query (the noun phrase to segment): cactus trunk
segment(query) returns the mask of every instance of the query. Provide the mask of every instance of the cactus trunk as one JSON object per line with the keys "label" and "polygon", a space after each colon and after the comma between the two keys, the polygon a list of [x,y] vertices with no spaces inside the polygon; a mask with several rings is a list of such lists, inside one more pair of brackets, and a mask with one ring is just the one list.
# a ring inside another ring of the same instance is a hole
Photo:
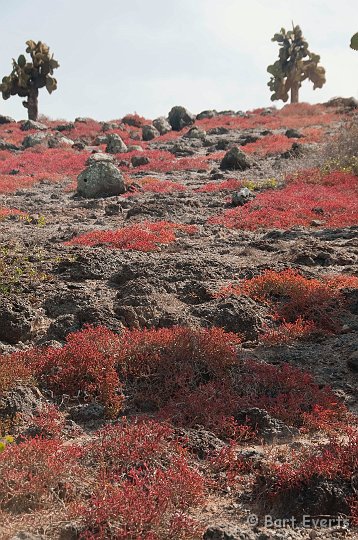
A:
{"label": "cactus trunk", "polygon": [[298,103],[299,101],[299,86],[297,83],[293,83],[291,89],[291,103]]}
{"label": "cactus trunk", "polygon": [[28,119],[30,120],[37,121],[38,117],[38,93],[39,93],[37,88],[32,88],[30,91],[28,98],[27,104],[28,114]]}

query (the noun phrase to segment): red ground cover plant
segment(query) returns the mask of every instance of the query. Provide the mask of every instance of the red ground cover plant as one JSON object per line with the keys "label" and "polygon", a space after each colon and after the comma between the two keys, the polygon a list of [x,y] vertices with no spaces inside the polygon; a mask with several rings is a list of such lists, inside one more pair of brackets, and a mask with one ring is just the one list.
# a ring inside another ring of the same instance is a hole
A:
{"label": "red ground cover plant", "polygon": [[[35,148],[23,151],[19,154],[14,154],[7,151],[0,151],[0,193],[7,193],[15,191],[19,189],[30,187],[41,180],[46,180],[56,182],[66,179],[74,178],[84,169],[86,161],[90,153],[86,152],[80,152],[70,149],[59,149]],[[9,174],[14,170],[19,171],[18,174]]]}
{"label": "red ground cover plant", "polygon": [[[125,330],[121,336],[122,345],[118,361],[121,377],[126,378],[136,378],[135,399],[142,401],[148,401],[157,407],[165,405],[174,396],[189,387],[195,389],[201,384],[211,381],[220,381],[227,368],[237,362],[236,345],[240,343],[240,339],[236,334],[228,333],[219,328],[203,329],[192,329],[184,327],[162,328],[164,329]],[[168,380],[168,364],[171,370],[171,376]]]}
{"label": "red ground cover plant", "polygon": [[[336,421],[344,421],[346,410],[328,388],[321,388],[314,381],[312,376],[288,365],[278,366],[251,361],[240,362],[235,349],[240,340],[238,336],[216,328],[208,330],[192,330],[187,328],[176,327],[168,329],[148,330],[126,330],[121,337],[122,348],[119,354],[118,365],[120,379],[128,382],[128,400],[136,407],[159,411],[159,416],[179,426],[193,427],[199,424],[225,438],[242,441],[254,437],[255,426],[242,425],[235,420],[235,414],[240,410],[252,407],[259,407],[267,410],[276,417],[300,428],[304,425],[305,414],[312,412],[314,406],[319,406]],[[168,365],[170,365],[171,376],[168,380]]]}
{"label": "red ground cover plant", "polygon": [[301,142],[306,143],[317,143],[321,141],[324,135],[324,129],[319,127],[308,127],[301,129],[301,132],[304,137],[301,141]]}
{"label": "red ground cover plant", "polygon": [[[259,493],[264,490],[273,503],[278,500],[289,502],[296,512],[301,510],[296,500],[303,499],[302,495],[322,482],[333,481],[346,488],[342,492],[342,498],[334,499],[328,497],[321,500],[327,507],[320,506],[320,511],[322,515],[326,514],[335,516],[339,513],[349,514],[350,509],[353,523],[356,523],[357,516],[356,511],[356,497],[352,488],[354,476],[356,475],[358,466],[358,436],[356,431],[352,430],[344,439],[333,438],[330,442],[296,452],[292,452],[284,463],[270,460],[258,476],[256,488]],[[338,512],[332,514],[330,505],[336,505],[338,500],[339,507]],[[296,505],[292,505],[292,501],[296,501]]]}
{"label": "red ground cover plant", "polygon": [[[116,415],[122,407],[123,399],[121,392],[121,386],[115,367],[120,341],[119,336],[104,327],[87,327],[80,332],[72,333],[67,336],[67,343],[61,348],[36,348],[16,354],[20,361],[31,370],[38,382],[56,395],[66,394],[70,396],[90,400],[97,399],[106,407],[108,415]],[[7,357],[11,360],[13,355]]]}
{"label": "red ground cover plant", "polygon": [[318,220],[324,227],[334,228],[355,225],[358,220],[358,198],[357,193],[358,177],[348,173],[334,173],[321,177],[316,174],[306,173],[304,180],[291,182],[282,189],[268,190],[258,194],[254,200],[241,207],[226,210],[223,214],[210,218],[209,223],[224,225],[229,228],[255,230],[261,228],[273,228],[288,229],[295,226],[310,226]]}
{"label": "red ground cover plant", "polygon": [[301,428],[305,425],[305,414],[310,413],[318,406],[325,410],[326,414],[330,416],[332,422],[344,421],[347,413],[345,406],[341,403],[329,387],[322,387],[315,382],[312,375],[288,364],[283,364],[279,366],[263,363],[248,359],[243,365],[235,386],[235,390],[238,396],[237,403],[238,410],[252,407],[256,407],[266,410],[273,416],[291,425]]}
{"label": "red ground cover plant", "polygon": [[[236,398],[231,389],[229,377],[229,367],[238,364],[236,347],[240,342],[239,336],[225,332],[220,328],[202,329],[192,329],[184,327],[174,327],[169,329],[127,330],[121,335],[122,347],[118,364],[120,378],[129,382],[129,399],[133,406],[139,409],[144,408],[158,411],[160,418],[173,422],[175,425],[191,427],[200,424],[220,435],[241,439],[246,435],[246,431],[239,427],[232,417],[236,407]],[[168,366],[172,376],[168,379]]]}
{"label": "red ground cover plant", "polygon": [[[8,174],[12,170],[20,170],[19,175],[32,174],[37,177],[46,178],[55,175],[60,175],[70,177],[78,174],[84,168],[85,160],[91,155],[87,152],[81,152],[71,149],[64,149],[35,147],[25,150],[19,154],[15,154],[5,151],[0,151],[0,174]],[[16,175],[14,175],[14,180],[16,180]]]}
{"label": "red ground cover plant", "polygon": [[213,487],[217,487],[226,491],[228,487],[232,490],[238,491],[245,483],[245,487],[247,490],[248,479],[247,475],[253,473],[256,467],[253,459],[246,456],[240,455],[238,446],[234,441],[230,441],[229,444],[225,445],[222,449],[214,453],[209,460],[209,464],[210,472],[214,475]]}
{"label": "red ground cover plant", "polygon": [[7,354],[0,355],[0,363],[1,367],[0,372],[0,393],[3,393],[14,387],[18,384],[30,384],[32,377],[32,368],[24,362],[22,353]]}
{"label": "red ground cover plant", "polygon": [[242,181],[237,179],[233,178],[232,179],[228,179],[221,182],[210,182],[196,189],[195,191],[201,193],[208,193],[239,189],[242,187]]}
{"label": "red ground cover plant", "polygon": [[159,249],[161,245],[166,245],[176,241],[176,233],[180,231],[186,234],[193,234],[197,232],[197,227],[193,225],[182,225],[165,221],[151,222],[145,221],[140,223],[117,230],[99,231],[95,231],[83,234],[65,243],[67,245],[74,245],[95,246],[100,244],[104,244],[112,248],[125,250],[150,251],[155,251]]}
{"label": "red ground cover plant", "polygon": [[[102,133],[102,123],[91,119],[89,119],[85,122],[74,122],[75,127],[71,129],[62,131],[61,134],[71,139],[71,140],[82,139],[82,138],[91,142],[94,138]],[[56,122],[53,128],[57,125],[62,122]],[[67,124],[67,121],[62,123]]]}
{"label": "red ground cover plant", "polygon": [[[208,155],[198,155],[190,157],[181,157],[177,158],[174,154],[164,150],[155,150],[145,149],[145,155],[150,159],[149,163],[135,168],[136,172],[145,171],[151,171],[159,173],[163,173],[186,170],[199,170],[206,171],[209,167],[211,161],[217,161],[222,159],[225,154],[226,153],[221,151],[207,154]],[[142,153],[138,154],[137,150],[132,152],[116,154],[116,159],[127,161],[128,165],[121,165],[121,168],[129,168],[129,161],[131,156],[138,155],[142,155]]]}
{"label": "red ground cover plant", "polygon": [[[56,396],[66,395],[83,401],[96,399],[106,407],[108,416],[116,416],[121,409],[124,401],[122,388],[126,397],[126,405],[133,411],[156,413],[158,418],[165,419],[178,426],[194,427],[199,423],[223,438],[243,441],[253,438],[256,427],[235,419],[237,412],[252,407],[259,407],[290,424],[312,430],[325,428],[328,421],[345,423],[346,410],[328,388],[322,388],[314,382],[312,376],[288,365],[276,366],[248,360],[240,361],[236,350],[241,338],[220,328],[202,329],[179,327],[145,330],[124,330],[120,336],[102,327],[95,328],[90,327],[69,335],[66,345],[60,349],[48,348],[38,348],[11,354],[2,359],[25,372],[21,378],[33,375],[40,387],[52,392]],[[41,433],[46,436],[53,431],[59,438],[61,431],[61,418],[51,414],[47,422],[40,416]],[[136,445],[129,445],[127,451],[136,452]],[[317,412],[316,426],[312,418],[313,411]],[[6,379],[3,385],[5,392],[9,385]]]}
{"label": "red ground cover plant", "polygon": [[25,189],[31,187],[39,181],[35,178],[30,176],[16,175],[6,175],[0,174],[0,193],[9,193],[14,192],[21,189]]}
{"label": "red ground cover plant", "polygon": [[202,129],[207,130],[222,126],[231,129],[251,129],[255,128],[278,129],[290,128],[299,129],[314,126],[328,125],[340,120],[341,116],[320,105],[311,105],[307,103],[301,103],[297,106],[287,105],[280,110],[271,109],[271,113],[266,115],[264,109],[259,109],[255,111],[248,111],[245,117],[226,115],[220,115],[210,119],[197,120],[195,124]]}
{"label": "red ground cover plant", "polygon": [[260,340],[267,345],[281,345],[290,343],[296,340],[301,340],[309,337],[318,329],[313,321],[305,321],[300,317],[292,323],[284,321],[279,324],[277,328],[269,328],[260,336]]}
{"label": "red ground cover plant", "polygon": [[151,420],[131,423],[125,421],[120,424],[105,427],[95,434],[95,439],[85,448],[86,460],[91,464],[96,463],[97,485],[91,497],[82,503],[73,506],[72,514],[82,522],[81,538],[105,539],[113,537],[123,539],[153,538],[157,540],[169,538],[192,539],[198,529],[198,525],[188,517],[187,512],[191,506],[195,506],[203,500],[204,490],[204,479],[197,471],[190,467],[187,452],[179,443],[171,427]]}
{"label": "red ground cover plant", "polygon": [[[278,330],[281,334],[286,332],[287,337],[291,334],[295,335],[315,330],[332,331],[338,328],[336,318],[340,307],[344,306],[344,299],[341,290],[349,287],[358,288],[358,279],[354,276],[328,276],[321,280],[305,278],[296,270],[290,268],[279,272],[272,270],[266,270],[262,274],[251,279],[243,280],[236,285],[230,285],[219,290],[218,296],[239,295],[249,296],[255,300],[269,305],[273,311],[274,317],[281,325]],[[267,332],[263,335],[270,341],[270,337]],[[274,333],[270,336],[274,338],[278,336]]]}
{"label": "red ground cover plant", "polygon": [[203,481],[197,472],[184,465],[169,467],[165,472],[158,470],[151,474],[129,473],[127,478],[111,484],[107,481],[94,490],[90,498],[73,510],[72,516],[81,522],[82,530],[79,536],[80,540],[106,540],[111,537],[120,540],[189,540],[200,537],[202,529],[187,513],[188,508],[195,506],[202,500]]}
{"label": "red ground cover plant", "polygon": [[21,146],[23,140],[26,135],[33,134],[37,131],[31,130],[24,132],[21,128],[21,124],[15,122],[13,123],[5,124],[0,126],[0,138],[7,143],[12,144],[17,146]]}
{"label": "red ground cover plant", "polygon": [[258,141],[246,144],[244,148],[245,153],[252,154],[252,153],[256,154],[260,156],[271,155],[284,152],[290,150],[294,141],[298,139],[291,139],[281,134],[276,135],[268,135],[258,140]]}
{"label": "red ground cover plant", "polygon": [[61,498],[63,502],[69,501],[75,497],[81,474],[81,469],[78,460],[81,455],[81,449],[74,445],[67,445],[63,447],[61,441],[53,439],[32,438],[19,443],[6,445],[5,449],[0,454],[0,507],[4,510],[16,513],[28,512],[43,508],[49,508]]}
{"label": "red ground cover plant", "polygon": [[122,119],[122,123],[126,124],[130,126],[139,127],[137,128],[141,127],[146,124],[150,124],[151,122],[152,121],[148,120],[141,116],[137,114],[126,114]]}
{"label": "red ground cover plant", "polygon": [[66,423],[66,417],[64,413],[60,411],[56,405],[49,403],[45,403],[38,407],[37,407],[31,420],[31,427],[35,429],[42,438],[51,439],[56,439],[60,440],[62,438]]}
{"label": "red ground cover plant", "polygon": [[158,193],[166,193],[181,192],[186,190],[186,187],[182,184],[168,180],[164,180],[152,177],[146,177],[140,180],[135,179],[135,182],[141,187],[128,192],[123,196],[127,198],[129,197],[138,196],[141,192]]}

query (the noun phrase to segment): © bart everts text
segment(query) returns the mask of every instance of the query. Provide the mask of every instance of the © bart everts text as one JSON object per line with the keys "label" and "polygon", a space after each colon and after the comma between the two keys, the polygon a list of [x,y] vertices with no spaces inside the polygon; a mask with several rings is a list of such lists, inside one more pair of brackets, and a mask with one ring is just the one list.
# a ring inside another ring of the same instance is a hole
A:
{"label": "\u00a9 bart everts text", "polygon": [[349,528],[350,524],[349,519],[339,516],[335,517],[329,516],[318,516],[304,515],[299,519],[293,516],[285,518],[275,518],[268,514],[261,517],[251,514],[247,519],[247,524],[254,526],[259,524],[268,528],[275,528],[279,529],[288,528],[320,528],[325,529],[335,527]]}

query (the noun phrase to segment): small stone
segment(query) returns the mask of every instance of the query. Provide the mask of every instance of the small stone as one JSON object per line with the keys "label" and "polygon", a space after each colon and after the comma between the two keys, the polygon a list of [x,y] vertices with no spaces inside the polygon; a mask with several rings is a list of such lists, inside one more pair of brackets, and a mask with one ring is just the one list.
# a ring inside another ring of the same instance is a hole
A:
{"label": "small stone", "polygon": [[256,196],[252,191],[245,187],[240,190],[241,191],[235,192],[232,196],[232,205],[236,207],[238,206],[242,206],[253,200]]}
{"label": "small stone", "polygon": [[111,216],[120,214],[122,212],[122,208],[120,204],[116,203],[114,203],[106,205],[105,209],[105,213],[107,216]]}
{"label": "small stone", "polygon": [[185,108],[181,106],[174,106],[171,110],[168,115],[168,121],[174,131],[179,131],[185,127],[192,125],[195,121],[195,116],[191,113]]}
{"label": "small stone", "polygon": [[61,132],[62,131],[69,131],[75,128],[75,124],[72,122],[71,122],[64,124],[60,124],[55,127],[54,129]]}
{"label": "small stone", "polygon": [[150,161],[148,157],[146,156],[133,156],[131,159],[131,163],[133,167],[137,167],[148,164]]}
{"label": "small stone", "polygon": [[247,156],[240,148],[235,146],[227,152],[222,160],[220,165],[220,169],[225,170],[238,170],[242,171],[250,168],[251,164]]}
{"label": "small stone", "polygon": [[77,117],[76,119],[75,117],[75,122],[78,123],[82,123],[87,124],[87,123],[92,121],[94,120],[88,117]]}
{"label": "small stone", "polygon": [[196,119],[199,120],[206,119],[210,119],[216,117],[218,114],[216,110],[204,110],[197,115]]}
{"label": "small stone", "polygon": [[189,130],[184,136],[185,138],[194,139],[205,139],[206,135],[206,131],[203,130],[195,126]]}
{"label": "small stone", "polygon": [[285,133],[285,136],[288,138],[302,138],[303,136],[298,130],[294,129],[287,129]]}
{"label": "small stone", "polygon": [[311,220],[310,225],[315,227],[319,227],[324,225],[324,221],[318,220]]}
{"label": "small stone", "polygon": [[143,150],[142,146],[138,145],[132,145],[128,146],[128,152],[134,151],[139,152],[144,152],[144,148]]}

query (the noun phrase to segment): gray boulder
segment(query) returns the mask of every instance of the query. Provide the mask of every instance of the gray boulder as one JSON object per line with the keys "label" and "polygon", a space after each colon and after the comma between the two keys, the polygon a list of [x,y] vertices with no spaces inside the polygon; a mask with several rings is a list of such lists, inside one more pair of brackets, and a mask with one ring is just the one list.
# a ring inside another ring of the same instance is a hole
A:
{"label": "gray boulder", "polygon": [[247,156],[240,148],[235,146],[227,152],[222,160],[220,165],[220,169],[225,170],[238,170],[242,171],[250,168],[251,164]]}
{"label": "gray boulder", "polygon": [[33,130],[36,130],[43,131],[48,129],[48,126],[39,122],[38,122],[31,120],[27,120],[23,122],[22,121],[20,129],[23,131]]}
{"label": "gray boulder", "polygon": [[14,119],[8,116],[0,115],[0,125],[11,123],[14,123],[15,121]]}
{"label": "gray boulder", "polygon": [[174,106],[171,110],[168,115],[168,121],[171,126],[173,130],[178,131],[188,126],[192,125],[195,121],[195,116],[191,113],[185,108],[181,106]]}
{"label": "gray boulder", "polygon": [[159,136],[160,136],[160,132],[153,126],[155,125],[144,125],[142,128],[142,139],[145,141],[149,141]]}
{"label": "gray boulder", "polygon": [[350,356],[347,361],[347,365],[349,369],[355,372],[358,372],[358,351],[354,351]]}
{"label": "gray boulder", "polygon": [[206,135],[206,131],[203,130],[195,126],[194,126],[182,137],[192,139],[198,139],[202,140],[205,139]]}
{"label": "gray boulder", "polygon": [[109,134],[107,137],[107,141],[106,152],[111,154],[128,152],[127,151],[127,147],[121,138],[118,134]]}
{"label": "gray boulder", "polygon": [[324,106],[329,107],[338,107],[339,109],[346,110],[352,110],[358,108],[358,100],[353,97],[346,98],[340,97],[336,97],[331,99],[327,102],[323,103]]}
{"label": "gray boulder", "polygon": [[91,154],[91,156],[87,159],[86,164],[87,165],[91,165],[95,163],[102,162],[112,162],[114,161],[114,157],[112,155],[103,153],[104,152],[96,152],[98,153]]}
{"label": "gray boulder", "polygon": [[39,132],[32,135],[30,135],[26,136],[22,142],[23,149],[24,148],[28,148],[33,147],[40,144],[44,144],[47,140],[48,136],[45,132]]}
{"label": "gray boulder", "polygon": [[205,119],[210,119],[217,116],[218,114],[216,110],[205,110],[201,112],[196,116],[197,121],[198,120]]}
{"label": "gray boulder", "polygon": [[102,130],[103,132],[115,129],[118,129],[120,124],[117,122],[104,122],[102,125]]}
{"label": "gray boulder", "polygon": [[153,126],[159,131],[160,135],[164,135],[172,130],[171,126],[165,117],[159,117],[153,120]]}
{"label": "gray boulder", "polygon": [[69,131],[74,129],[75,128],[75,124],[73,122],[70,122],[66,123],[57,125],[54,129],[61,132],[62,131]]}
{"label": "gray boulder", "polygon": [[77,193],[82,196],[88,198],[98,198],[119,195],[125,192],[125,186],[123,177],[120,171],[111,163],[101,161],[91,165],[81,172],[77,180]]}
{"label": "gray boulder", "polygon": [[74,141],[66,137],[62,136],[58,137],[52,137],[48,139],[48,147],[51,148],[55,148],[67,146],[68,147],[72,147],[74,143]]}

